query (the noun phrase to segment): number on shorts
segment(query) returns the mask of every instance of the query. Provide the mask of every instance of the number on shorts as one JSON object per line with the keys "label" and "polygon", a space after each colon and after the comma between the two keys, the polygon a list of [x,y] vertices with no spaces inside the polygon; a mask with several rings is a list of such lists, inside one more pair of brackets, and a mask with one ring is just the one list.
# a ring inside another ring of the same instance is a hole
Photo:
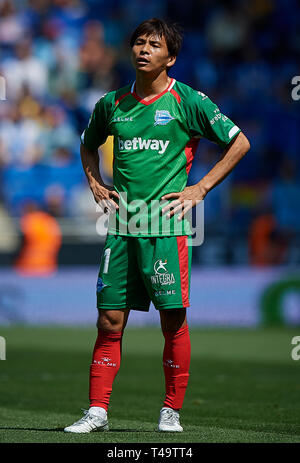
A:
{"label": "number on shorts", "polygon": [[109,262],[110,258],[111,249],[109,248],[107,248],[104,253],[104,263],[103,272],[105,275],[108,271]]}

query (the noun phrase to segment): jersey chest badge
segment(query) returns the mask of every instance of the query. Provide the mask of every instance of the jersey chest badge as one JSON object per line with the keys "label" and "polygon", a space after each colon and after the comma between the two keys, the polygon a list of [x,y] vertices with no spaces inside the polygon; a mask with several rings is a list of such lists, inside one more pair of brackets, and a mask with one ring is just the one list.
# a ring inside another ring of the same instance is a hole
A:
{"label": "jersey chest badge", "polygon": [[174,119],[169,112],[170,111],[164,110],[156,110],[156,112],[154,118],[155,119],[154,126],[159,125],[167,125],[170,121]]}

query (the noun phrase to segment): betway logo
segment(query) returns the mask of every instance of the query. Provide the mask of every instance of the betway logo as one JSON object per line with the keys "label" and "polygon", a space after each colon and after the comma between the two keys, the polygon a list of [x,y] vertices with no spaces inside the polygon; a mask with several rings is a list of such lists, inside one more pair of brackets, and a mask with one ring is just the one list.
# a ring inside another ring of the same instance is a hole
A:
{"label": "betway logo", "polygon": [[158,151],[159,154],[163,154],[166,150],[166,149],[169,144],[169,140],[164,141],[155,139],[149,139],[145,140],[140,137],[135,137],[132,139],[123,140],[118,136],[118,142],[119,152],[124,150],[128,151],[133,150],[147,150],[152,149],[150,150]]}

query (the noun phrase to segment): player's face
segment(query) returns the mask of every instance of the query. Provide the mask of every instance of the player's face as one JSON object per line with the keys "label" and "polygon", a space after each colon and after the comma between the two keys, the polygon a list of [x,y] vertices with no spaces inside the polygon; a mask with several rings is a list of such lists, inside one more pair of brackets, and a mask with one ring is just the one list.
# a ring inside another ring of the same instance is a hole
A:
{"label": "player's face", "polygon": [[134,66],[137,71],[148,72],[146,73],[161,71],[166,70],[174,64],[177,59],[169,56],[167,45],[164,36],[160,37],[156,35],[152,35],[148,36],[144,35],[138,37],[135,42],[132,48],[132,61]]}

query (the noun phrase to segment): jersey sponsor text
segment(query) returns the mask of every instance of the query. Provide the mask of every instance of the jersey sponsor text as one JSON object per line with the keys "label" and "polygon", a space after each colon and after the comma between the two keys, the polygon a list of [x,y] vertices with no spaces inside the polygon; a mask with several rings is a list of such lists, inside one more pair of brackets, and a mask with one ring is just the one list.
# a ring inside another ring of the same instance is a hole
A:
{"label": "jersey sponsor text", "polygon": [[119,151],[144,150],[149,150],[158,151],[159,154],[164,154],[170,142],[169,140],[163,141],[165,140],[149,139],[143,139],[140,137],[135,137],[131,139],[122,140],[119,136],[118,138],[118,145]]}

